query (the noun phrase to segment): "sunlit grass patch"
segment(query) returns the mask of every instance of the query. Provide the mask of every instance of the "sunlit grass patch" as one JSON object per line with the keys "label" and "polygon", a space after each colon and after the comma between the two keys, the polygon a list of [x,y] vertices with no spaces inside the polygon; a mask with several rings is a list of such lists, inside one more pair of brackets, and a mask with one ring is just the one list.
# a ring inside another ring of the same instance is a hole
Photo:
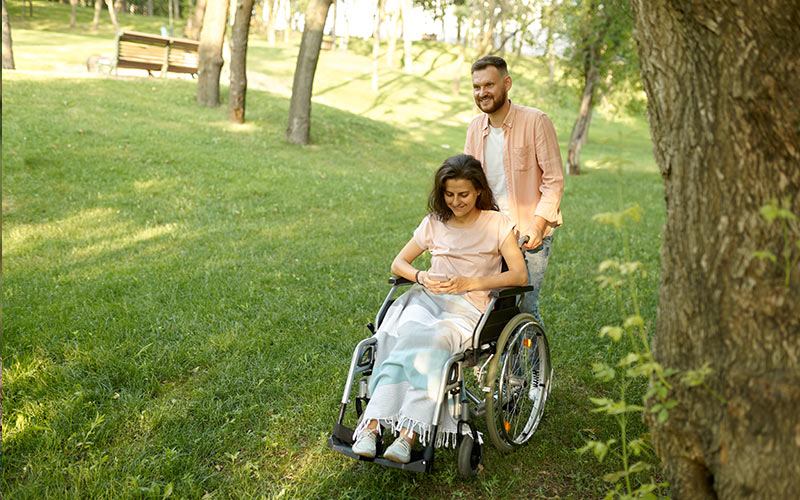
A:
{"label": "sunlit grass patch", "polygon": [[[566,180],[563,227],[558,229],[541,301],[557,373],[544,422],[528,446],[508,456],[484,447],[484,471],[471,483],[457,479],[454,452],[441,452],[432,476],[420,476],[358,464],[323,447],[334,422],[351,353],[386,294],[389,263],[422,218],[433,173],[445,158],[462,150],[466,126],[474,110],[469,93],[451,94],[453,51],[438,43],[416,45],[419,74],[405,75],[399,65],[381,72],[382,91],[373,94],[368,77],[369,46],[356,40],[348,53],[323,53],[315,86],[310,147],[289,146],[284,139],[297,40],[272,48],[256,36],[250,46],[254,85],[248,91],[247,123],[233,126],[225,118],[225,108],[209,109],[195,105],[195,81],[148,78],[70,78],[47,73],[3,72],[3,202],[4,452],[2,486],[6,496],[16,498],[162,498],[169,489],[171,498],[443,498],[596,497],[607,468],[574,453],[588,435],[607,436],[610,425],[589,412],[596,387],[590,363],[613,355],[596,337],[599,327],[613,319],[615,298],[599,293],[594,278],[598,264],[621,251],[615,235],[590,220],[594,214],[615,209],[619,182],[607,159],[624,160],[622,188],[626,202],[638,202],[647,212],[630,245],[649,272],[642,294],[646,322],[654,321],[664,193],[650,154],[648,132],[641,117],[620,123],[597,113],[584,153],[586,175]],[[43,28],[60,23],[69,6],[34,2],[44,25],[22,25],[15,47],[21,64],[50,65],[36,37],[47,36],[76,48],[73,64],[107,43],[110,32]],[[511,98],[542,108],[554,119],[564,152],[574,114],[565,91],[548,90],[541,61],[521,61]],[[154,32],[164,20],[127,17],[138,29]]]}

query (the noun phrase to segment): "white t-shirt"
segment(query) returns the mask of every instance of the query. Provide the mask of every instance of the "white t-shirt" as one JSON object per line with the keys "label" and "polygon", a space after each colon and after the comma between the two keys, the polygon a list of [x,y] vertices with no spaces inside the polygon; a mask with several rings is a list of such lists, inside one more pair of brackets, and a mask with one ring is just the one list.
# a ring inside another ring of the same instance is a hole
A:
{"label": "white t-shirt", "polygon": [[486,169],[487,180],[500,210],[503,214],[510,215],[510,206],[505,172],[502,159],[503,155],[504,133],[503,129],[494,127],[489,125],[490,131],[485,140],[484,155],[484,162]]}

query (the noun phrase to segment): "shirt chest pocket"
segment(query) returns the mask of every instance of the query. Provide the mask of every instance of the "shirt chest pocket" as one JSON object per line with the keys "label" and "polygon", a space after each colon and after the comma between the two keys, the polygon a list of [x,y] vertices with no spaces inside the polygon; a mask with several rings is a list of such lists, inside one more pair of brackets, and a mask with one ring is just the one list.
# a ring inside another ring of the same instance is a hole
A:
{"label": "shirt chest pocket", "polygon": [[513,148],[511,152],[511,156],[512,170],[530,170],[535,164],[535,150],[530,144],[522,147]]}

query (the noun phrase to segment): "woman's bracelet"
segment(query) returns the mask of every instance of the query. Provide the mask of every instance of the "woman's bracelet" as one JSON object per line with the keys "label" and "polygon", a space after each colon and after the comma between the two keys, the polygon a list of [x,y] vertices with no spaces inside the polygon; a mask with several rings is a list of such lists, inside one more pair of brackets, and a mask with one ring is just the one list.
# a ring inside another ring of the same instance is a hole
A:
{"label": "woman's bracelet", "polygon": [[421,271],[422,270],[417,270],[415,276],[415,280],[417,284],[422,284],[419,280],[419,275]]}

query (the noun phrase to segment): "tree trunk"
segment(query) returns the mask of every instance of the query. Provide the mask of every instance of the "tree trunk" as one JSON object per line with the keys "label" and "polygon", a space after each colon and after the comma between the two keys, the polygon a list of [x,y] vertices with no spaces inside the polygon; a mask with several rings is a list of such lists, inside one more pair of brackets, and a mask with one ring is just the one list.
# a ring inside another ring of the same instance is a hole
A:
{"label": "tree trunk", "polygon": [[372,82],[372,88],[374,92],[379,92],[379,87],[378,69],[379,67],[378,60],[380,45],[380,36],[381,26],[384,14],[385,0],[378,0],[378,9],[375,15],[375,25],[373,37],[373,53],[372,57],[373,61]]}
{"label": "tree trunk", "polygon": [[336,28],[337,24],[337,4],[336,0],[333,0],[332,5],[333,9],[332,14],[332,24],[331,31],[332,45],[332,49],[335,49],[337,40]]}
{"label": "tree trunk", "polygon": [[326,17],[332,0],[310,0],[305,15],[305,24],[295,70],[287,130],[287,140],[295,144],[305,145],[309,143],[311,99],[313,82],[320,51]]}
{"label": "tree trunk", "polygon": [[[280,0],[275,0],[272,2],[272,6],[269,12],[268,20],[266,29],[268,42],[270,46],[275,46],[276,42],[275,25],[277,17],[277,12],[280,7]],[[264,0],[265,2],[269,2],[271,0]]]}
{"label": "tree trunk", "polygon": [[412,44],[410,29],[412,4],[410,0],[401,0],[401,7],[403,26],[404,56],[404,66],[406,74],[413,74],[413,67]]}
{"label": "tree trunk", "polygon": [[228,119],[235,123],[243,123],[245,118],[246,94],[247,85],[246,66],[247,47],[251,15],[254,0],[238,0],[236,8],[235,18],[230,41],[231,60],[230,65],[230,83],[228,105]]}
{"label": "tree trunk", "polygon": [[146,5],[146,15],[150,17],[154,16],[154,1],[152,0],[147,0]]}
{"label": "tree trunk", "polygon": [[790,271],[790,286],[784,286],[782,269],[767,260],[754,258],[754,250],[768,250],[780,257],[786,236],[792,245],[800,238],[798,222],[790,223],[785,236],[777,223],[767,223],[758,212],[771,198],[787,199],[794,214],[800,214],[800,40],[800,6],[797,0],[765,2],[633,0],[632,5],[655,157],[664,181],[667,217],[664,229],[658,317],[653,345],[654,357],[664,366],[685,370],[698,369],[708,362],[712,371],[704,381],[723,401],[713,398],[704,386],[687,387],[675,381],[671,395],[678,403],[664,423],[648,418],[656,452],[662,460],[674,499],[756,499],[795,498],[800,488],[800,268],[796,260]]}
{"label": "tree trunk", "polygon": [[453,94],[458,96],[460,89],[460,83],[462,74],[464,71],[464,66],[466,58],[466,53],[469,41],[472,25],[477,14],[476,2],[473,6],[471,13],[464,23],[464,28],[459,49],[459,54],[456,65],[456,73],[453,82]]}
{"label": "tree trunk", "polygon": [[209,107],[214,107],[220,105],[219,90],[219,83],[221,70],[224,62],[222,55],[228,9],[228,0],[208,0],[206,6],[199,46],[199,58],[197,96],[197,103]]}
{"label": "tree trunk", "polygon": [[174,17],[178,19],[182,18],[181,14],[180,5],[180,0],[171,0],[173,3],[173,9]]}
{"label": "tree trunk", "polygon": [[187,23],[186,29],[184,31],[184,36],[193,40],[199,40],[203,25],[203,21],[207,4],[207,0],[197,0],[194,12],[192,16]]}
{"label": "tree trunk", "polygon": [[387,58],[387,65],[390,69],[394,67],[393,57],[396,49],[396,42],[399,22],[397,12],[396,10],[389,15],[389,19],[387,23],[389,26],[388,30],[387,50],[386,54]]}
{"label": "tree trunk", "polygon": [[287,0],[284,4],[285,8],[284,11],[286,26],[283,33],[283,39],[284,43],[288,43],[290,40],[291,25],[292,17],[292,2]]}
{"label": "tree trunk", "polygon": [[10,24],[6,4],[6,0],[2,0],[2,69],[15,69],[15,66],[12,47],[12,40]]}
{"label": "tree trunk", "polygon": [[586,142],[592,115],[597,78],[597,72],[595,68],[591,67],[585,78],[585,84],[584,91],[579,108],[579,112],[573,127],[568,146],[568,151],[566,165],[567,175],[580,175],[581,171],[580,162],[580,152],[582,147]]}
{"label": "tree trunk", "polygon": [[102,7],[103,0],[95,0],[94,6],[93,29],[98,29],[99,24],[99,20]]}
{"label": "tree trunk", "polygon": [[113,0],[105,0],[108,9],[111,22],[114,28],[115,33],[120,31],[120,30],[116,15],[116,11],[113,4]]}
{"label": "tree trunk", "polygon": [[77,12],[78,0],[70,0],[71,11],[70,24],[70,28],[74,28],[76,25]]}

